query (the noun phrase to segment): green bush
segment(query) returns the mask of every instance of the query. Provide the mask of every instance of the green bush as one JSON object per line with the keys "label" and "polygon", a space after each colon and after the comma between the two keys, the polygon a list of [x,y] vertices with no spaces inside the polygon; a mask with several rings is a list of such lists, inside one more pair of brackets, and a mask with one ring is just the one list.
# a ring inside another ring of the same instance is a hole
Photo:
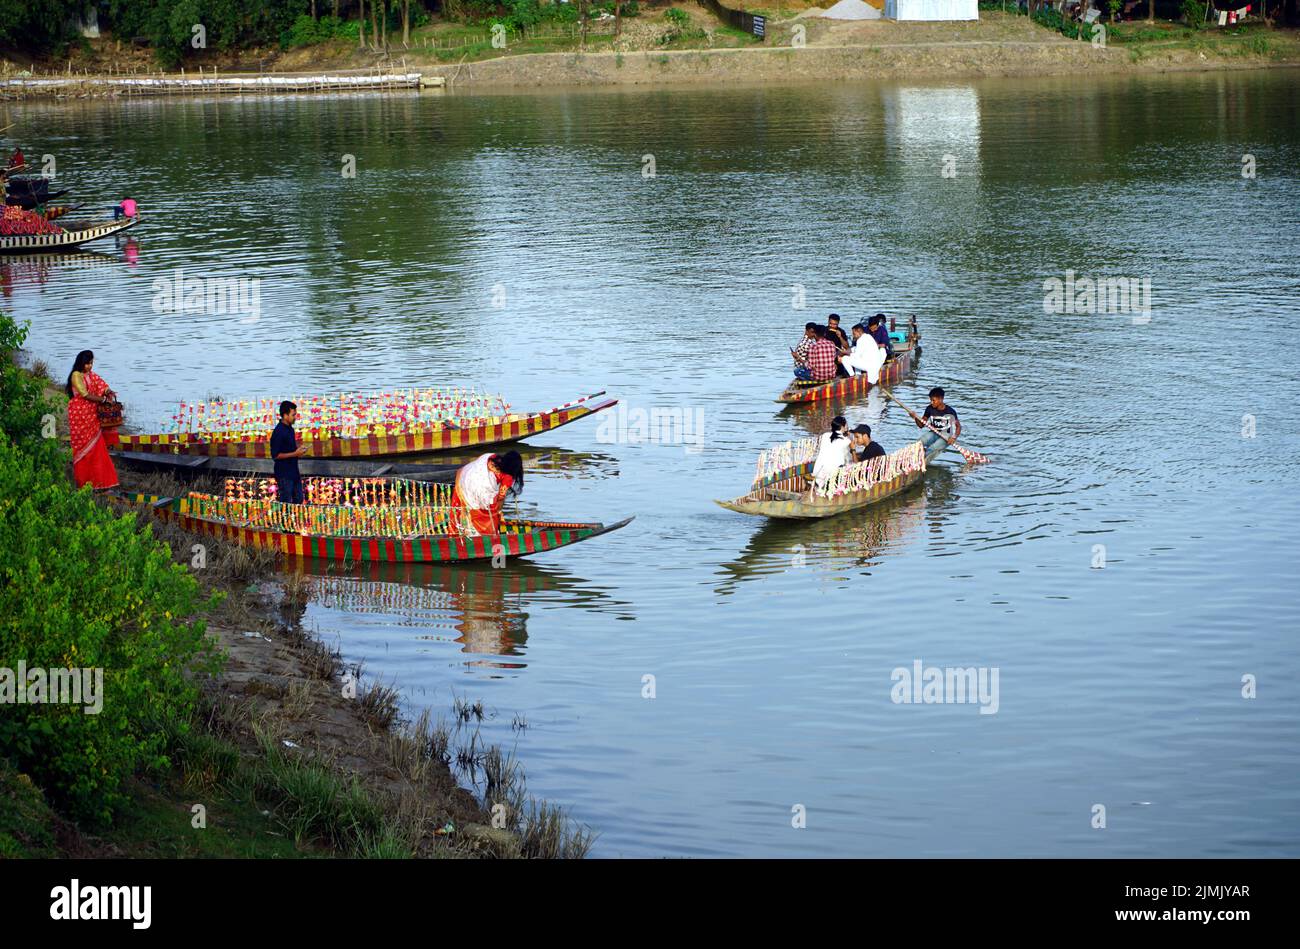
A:
{"label": "green bush", "polygon": [[316,20],[305,14],[299,16],[290,28],[282,32],[280,38],[281,49],[291,49],[314,45],[337,39],[349,40],[354,43],[359,40],[359,22],[346,20],[332,16],[323,16]]}
{"label": "green bush", "polygon": [[[102,669],[101,712],[87,715],[83,704],[8,704],[0,708],[0,753],[43,788],[52,804],[77,819],[106,823],[125,800],[120,785],[138,769],[165,767],[166,733],[185,726],[198,700],[196,677],[217,672],[218,660],[201,623],[189,619],[205,606],[195,580],[131,514],[119,515],[95,499],[89,490],[75,491],[66,478],[67,454],[51,440],[32,441],[49,406],[31,402],[31,387],[21,383],[9,349],[2,351],[0,372],[0,508],[0,667],[16,678],[19,661],[31,669]],[[21,339],[24,333],[0,313],[0,339]]]}
{"label": "green bush", "polygon": [[55,409],[46,402],[42,383],[30,374],[22,372],[14,362],[13,354],[19,350],[26,338],[27,330],[25,326],[19,326],[9,317],[0,312],[0,393],[0,429],[17,448],[47,466],[62,466],[67,459],[54,439],[43,437]]}
{"label": "green bush", "polygon": [[1199,0],[1181,0],[1181,10],[1183,21],[1194,28],[1202,28],[1206,18],[1206,3]]}
{"label": "green bush", "polygon": [[686,12],[678,8],[673,7],[665,11],[665,17],[669,22],[678,27],[686,27],[690,22],[690,17]]}

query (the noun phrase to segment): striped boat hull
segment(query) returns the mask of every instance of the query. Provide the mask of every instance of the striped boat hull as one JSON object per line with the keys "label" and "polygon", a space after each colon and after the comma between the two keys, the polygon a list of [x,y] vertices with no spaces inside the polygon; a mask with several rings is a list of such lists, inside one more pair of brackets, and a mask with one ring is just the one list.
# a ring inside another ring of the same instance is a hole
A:
{"label": "striped boat hull", "polygon": [[16,254],[21,253],[46,253],[74,248],[84,243],[119,233],[137,225],[141,221],[138,216],[93,225],[74,227],[57,234],[0,236],[0,253]]}
{"label": "striped boat hull", "polygon": [[523,557],[571,545],[624,527],[632,518],[613,523],[527,521],[507,522],[519,529],[499,534],[468,537],[457,535],[436,535],[408,538],[378,537],[337,537],[295,534],[235,525],[193,516],[187,498],[165,499],[136,494],[131,501],[151,504],[156,515],[196,534],[212,536],[250,548],[269,551],[289,557],[345,563],[379,563],[406,564],[458,562],[489,559],[499,555],[509,558]]}
{"label": "striped boat hull", "polygon": [[[865,374],[856,374],[850,377],[844,377],[822,385],[802,385],[792,382],[775,401],[785,403],[809,403],[860,396],[868,393],[872,386]],[[879,385],[891,386],[912,370],[916,349],[909,348],[896,354],[894,358],[882,367],[879,378]]]}
{"label": "striped boat hull", "polygon": [[[545,431],[551,430],[612,407],[618,400],[607,399],[593,403],[581,403],[515,418],[501,423],[472,425],[461,428],[442,426],[408,434],[347,438],[301,439],[299,445],[308,449],[307,458],[363,458],[408,455],[481,447],[517,441]],[[208,441],[189,433],[168,433],[164,434],[120,435],[121,451],[191,454],[238,458],[269,458],[269,432],[265,438],[233,441]]]}

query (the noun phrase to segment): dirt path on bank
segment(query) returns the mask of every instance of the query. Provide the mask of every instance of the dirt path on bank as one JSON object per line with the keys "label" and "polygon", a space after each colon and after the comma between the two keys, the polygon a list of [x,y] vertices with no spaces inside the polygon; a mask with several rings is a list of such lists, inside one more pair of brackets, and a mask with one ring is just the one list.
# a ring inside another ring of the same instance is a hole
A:
{"label": "dirt path on bank", "polygon": [[[1024,17],[984,10],[977,22],[830,21],[812,17],[769,22],[766,43],[748,45],[704,30],[717,22],[691,6],[692,21],[700,30],[707,48],[665,48],[655,40],[660,24],[627,20],[626,37],[602,48],[553,52],[492,51],[483,58],[452,62],[416,48],[390,50],[389,56],[326,45],[288,51],[246,51],[239,69],[267,70],[261,75],[335,76],[361,72],[418,73],[430,79],[442,78],[450,89],[529,87],[768,84],[875,79],[922,80],[1224,70],[1300,66],[1300,32],[1257,27],[1243,35],[1214,31],[1195,32],[1166,23],[1151,31],[1141,24],[1120,24],[1127,36],[1103,46],[1067,38]],[[121,68],[112,76],[95,73],[107,67],[99,60],[89,63],[90,74],[78,77],[75,68],[64,86],[0,86],[0,97],[87,98],[125,94],[104,80],[122,77]],[[179,94],[216,95],[228,93],[197,89]],[[283,93],[287,90],[242,90],[240,94]],[[1135,41],[1139,29],[1155,34]]]}

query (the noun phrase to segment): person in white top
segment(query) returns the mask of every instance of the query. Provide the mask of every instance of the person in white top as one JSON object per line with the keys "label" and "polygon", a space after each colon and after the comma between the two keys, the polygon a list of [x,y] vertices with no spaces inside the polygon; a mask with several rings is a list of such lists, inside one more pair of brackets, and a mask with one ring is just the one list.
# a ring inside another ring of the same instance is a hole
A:
{"label": "person in white top", "polygon": [[812,477],[814,484],[821,485],[833,475],[835,471],[850,462],[852,441],[846,431],[848,423],[844,417],[838,415],[832,422],[831,431],[820,436],[819,450],[813,466]]}
{"label": "person in white top", "polygon": [[860,323],[852,327],[854,342],[853,353],[841,357],[841,362],[850,373],[865,373],[873,385],[878,383],[880,371],[886,359],[886,349],[866,332]]}

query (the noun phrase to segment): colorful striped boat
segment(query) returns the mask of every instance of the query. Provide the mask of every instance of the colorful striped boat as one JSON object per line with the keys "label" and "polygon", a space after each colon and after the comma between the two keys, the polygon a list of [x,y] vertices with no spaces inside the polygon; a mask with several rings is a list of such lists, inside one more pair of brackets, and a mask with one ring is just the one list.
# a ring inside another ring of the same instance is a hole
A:
{"label": "colorful striped boat", "polygon": [[[731,500],[714,502],[727,509],[745,514],[786,519],[824,518],[871,505],[900,493],[921,480],[928,464],[948,446],[938,440],[927,449],[925,441],[920,440],[876,462],[888,465],[890,459],[897,461],[907,453],[914,463],[894,466],[903,470],[856,490],[833,493],[815,492],[810,483],[816,439],[810,439],[794,447],[793,463],[774,471],[766,471],[761,458],[758,474],[749,493]],[[846,484],[851,484],[857,469],[872,462],[840,469]]]}
{"label": "colorful striped boat", "polygon": [[189,497],[162,497],[138,494],[126,496],[134,504],[148,504],[156,517],[173,522],[187,531],[212,536],[255,549],[268,550],[287,556],[346,563],[429,563],[483,560],[497,556],[522,557],[563,547],[620,529],[631,521],[631,517],[611,524],[530,520],[506,520],[501,534],[470,536],[446,533],[411,537],[305,535],[233,524],[196,515],[203,504]]}
{"label": "colorful striped boat", "polygon": [[[503,418],[470,423],[463,426],[437,424],[426,429],[402,434],[315,438],[307,431],[299,435],[299,444],[307,449],[309,458],[364,458],[426,453],[483,447],[520,440],[542,432],[554,429],[607,409],[617,404],[617,399],[598,399],[605,393],[600,392],[542,412],[508,415]],[[121,451],[208,455],[239,458],[269,458],[269,431],[255,438],[232,440],[208,440],[203,433],[181,432],[177,433],[120,435]]]}
{"label": "colorful striped boat", "polygon": [[75,248],[86,242],[117,234],[137,225],[141,219],[137,216],[90,225],[73,225],[56,234],[0,236],[0,254],[47,253]]}
{"label": "colorful striped boat", "polygon": [[[865,374],[861,373],[848,377],[840,377],[824,382],[808,382],[794,379],[775,401],[783,403],[810,403],[827,400],[855,397],[867,394],[873,386]],[[920,354],[920,334],[916,325],[915,317],[912,317],[903,343],[894,343],[894,354],[881,369],[878,384],[889,386],[894,384],[911,371]]]}

